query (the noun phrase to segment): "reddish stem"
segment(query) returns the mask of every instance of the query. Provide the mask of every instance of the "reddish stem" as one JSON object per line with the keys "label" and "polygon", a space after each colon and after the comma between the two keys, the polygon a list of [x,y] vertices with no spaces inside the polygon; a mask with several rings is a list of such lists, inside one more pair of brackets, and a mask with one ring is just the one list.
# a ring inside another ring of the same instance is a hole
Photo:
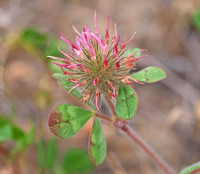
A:
{"label": "reddish stem", "polygon": [[198,174],[200,171],[200,169],[197,169],[193,171],[192,170],[191,174]]}
{"label": "reddish stem", "polygon": [[114,124],[114,126],[123,131],[128,135],[131,140],[132,140],[146,152],[149,156],[155,163],[156,164],[160,167],[165,174],[175,174],[175,173],[171,167],[153,150],[136,132],[130,127],[127,124],[127,122],[121,119],[117,119],[114,123],[112,119],[107,116],[98,113],[94,114],[98,117],[107,121]]}
{"label": "reddish stem", "polygon": [[112,123],[112,119],[109,117],[99,113],[95,113],[96,116],[107,121]]}
{"label": "reddish stem", "polygon": [[175,174],[175,173],[171,167],[154,151],[136,132],[130,127],[127,124],[117,120],[114,124],[115,126],[125,132],[132,140],[146,152],[149,156],[160,168],[161,169],[167,174]]}

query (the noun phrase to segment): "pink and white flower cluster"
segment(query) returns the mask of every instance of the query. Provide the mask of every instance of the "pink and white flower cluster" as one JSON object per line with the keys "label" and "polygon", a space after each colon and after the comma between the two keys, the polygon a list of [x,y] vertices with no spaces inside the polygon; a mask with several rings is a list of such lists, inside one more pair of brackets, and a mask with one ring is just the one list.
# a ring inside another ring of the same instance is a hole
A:
{"label": "pink and white flower cluster", "polygon": [[[135,82],[140,83],[128,75],[131,69],[135,66],[135,63],[139,58],[147,56],[146,55],[135,58],[137,52],[133,52],[127,55],[124,55],[126,45],[132,41],[136,33],[133,34],[131,38],[128,41],[124,40],[120,45],[120,34],[117,33],[116,22],[114,25],[115,31],[114,36],[110,39],[109,28],[110,17],[108,17],[108,22],[106,32],[104,37],[101,37],[99,33],[98,34],[96,11],[94,15],[95,30],[96,31],[92,32],[89,27],[83,27],[83,31],[80,32],[73,26],[74,31],[77,33],[76,39],[76,44],[69,40],[65,35],[61,33],[61,39],[71,45],[73,52],[69,54],[65,53],[58,47],[59,51],[65,56],[65,58],[61,58],[50,56],[50,58],[62,61],[62,63],[54,62],[53,63],[60,67],[63,71],[64,75],[69,76],[69,81],[74,83],[69,92],[78,87],[82,89],[82,96],[81,101],[84,102],[88,99],[94,101],[97,109],[99,110],[100,103],[102,94],[111,98],[116,102],[117,90],[119,85],[128,84]],[[138,51],[145,51],[144,49]]]}

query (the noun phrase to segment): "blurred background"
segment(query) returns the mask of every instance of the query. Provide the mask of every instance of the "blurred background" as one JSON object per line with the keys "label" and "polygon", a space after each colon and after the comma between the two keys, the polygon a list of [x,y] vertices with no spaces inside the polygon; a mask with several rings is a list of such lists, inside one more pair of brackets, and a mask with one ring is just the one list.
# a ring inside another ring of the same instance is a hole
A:
{"label": "blurred background", "polygon": [[81,0],[0,0],[0,174],[50,174],[79,173],[112,174],[157,174],[161,173],[145,153],[125,136],[110,125],[104,122],[102,124],[107,141],[108,150],[105,162],[97,167],[92,165],[87,154],[87,144],[91,123],[87,123],[84,127],[75,137],[65,140],[55,137],[48,128],[48,117],[53,107],[59,104],[69,103],[80,106],[80,102],[65,91],[51,75],[60,71],[46,56],[61,56],[57,49],[57,45],[69,52],[71,47],[59,39],[59,32],[63,33],[73,42],[76,35],[72,28],[74,24],[79,31],[86,25],[94,30],[93,15],[96,9],[99,32],[104,35],[107,24],[107,17],[111,16],[110,35],[113,31],[115,22],[120,33],[128,38],[136,31],[137,33],[133,41],[127,47],[131,49],[137,47],[147,49],[149,56],[137,62],[137,70],[153,65],[161,67],[168,73],[167,79],[155,84],[133,85],[139,97],[139,106],[136,114],[130,122],[131,126],[178,172],[186,166],[200,160],[200,26],[200,0],[122,0]]}

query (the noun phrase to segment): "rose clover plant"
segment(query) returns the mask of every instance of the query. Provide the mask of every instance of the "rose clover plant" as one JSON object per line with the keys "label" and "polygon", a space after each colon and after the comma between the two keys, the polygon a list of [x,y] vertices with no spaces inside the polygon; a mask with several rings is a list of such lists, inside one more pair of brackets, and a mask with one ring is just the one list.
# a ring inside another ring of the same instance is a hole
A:
{"label": "rose clover plant", "polygon": [[[89,138],[89,154],[93,162],[97,165],[101,164],[104,160],[106,156],[106,141],[99,119],[101,118],[110,122],[116,127],[124,131],[133,139],[140,145],[141,142],[137,142],[137,135],[135,139],[133,137],[134,132],[130,130],[126,120],[133,118],[138,104],[137,96],[134,90],[128,85],[136,83],[140,84],[157,82],[165,78],[167,74],[161,68],[155,67],[148,67],[142,70],[132,74],[131,72],[135,69],[136,63],[139,59],[148,56],[140,54],[147,50],[135,48],[130,50],[126,47],[133,39],[136,33],[133,34],[130,39],[126,40],[124,36],[122,43],[120,34],[117,31],[116,22],[114,25],[114,33],[111,38],[109,31],[110,17],[108,17],[108,24],[104,35],[102,36],[98,33],[96,11],[94,17],[94,22],[95,26],[93,31],[87,26],[83,27],[83,31],[79,32],[73,25],[73,28],[77,35],[74,43],[68,39],[62,32],[60,38],[65,42],[70,45],[72,49],[71,53],[67,53],[63,51],[58,47],[58,50],[63,54],[63,58],[51,56],[48,57],[55,60],[51,62],[60,67],[63,72],[54,74],[54,76],[67,91],[76,97],[81,101],[88,104],[91,108],[91,110],[87,110],[70,104],[62,104],[55,107],[52,111],[50,115],[48,124],[52,133],[62,138],[69,138],[75,135],[91,117],[93,120],[93,124],[91,128],[91,132]],[[148,151],[148,147],[143,148],[166,173],[174,173],[159,157],[151,155]],[[101,113],[101,108],[102,102],[107,102],[107,103],[113,113],[112,118]]]}

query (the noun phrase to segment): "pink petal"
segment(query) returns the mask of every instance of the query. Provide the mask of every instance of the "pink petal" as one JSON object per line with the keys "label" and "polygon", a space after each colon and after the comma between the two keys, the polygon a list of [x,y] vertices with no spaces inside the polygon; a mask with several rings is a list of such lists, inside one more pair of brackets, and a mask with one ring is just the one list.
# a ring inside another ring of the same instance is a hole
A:
{"label": "pink petal", "polygon": [[109,86],[112,90],[113,88],[113,95],[115,95],[115,88],[114,88],[112,83],[110,82],[109,81]]}
{"label": "pink petal", "polygon": [[80,32],[78,32],[78,30],[74,27],[76,26],[72,25],[73,28],[76,33],[81,37],[83,36],[80,34]]}
{"label": "pink petal", "polygon": [[68,65],[64,64],[60,64],[56,62],[52,61],[52,63],[56,64],[58,66],[63,67],[69,69],[73,69],[78,66],[80,66],[80,64]]}
{"label": "pink petal", "polygon": [[72,65],[67,65],[67,67],[65,68],[69,69],[74,68],[81,65],[82,64],[76,64]]}
{"label": "pink petal", "polygon": [[115,31],[115,35],[112,40],[114,43],[116,42],[117,38],[117,30],[116,23],[114,23]]}
{"label": "pink petal", "polygon": [[107,31],[106,29],[105,39],[106,43],[109,39],[109,28],[110,16],[108,18]]}
{"label": "pink petal", "polygon": [[117,46],[118,46],[120,39],[120,33],[116,44],[115,45],[114,49],[113,50],[114,55],[117,56],[118,50]]}
{"label": "pink petal", "polygon": [[123,43],[120,48],[120,50],[124,49],[127,44],[131,41],[132,41],[136,33],[136,31],[128,41]]}
{"label": "pink petal", "polygon": [[89,50],[91,54],[92,59],[95,63],[96,61],[95,52],[93,47],[91,45],[90,40],[90,36],[91,32],[89,28],[87,26],[87,33],[86,33],[88,38],[86,39],[88,39],[87,43],[88,41]]}
{"label": "pink petal", "polygon": [[53,61],[51,62],[58,66],[67,68],[67,66],[70,66],[65,64],[60,64],[56,62]]}
{"label": "pink petal", "polygon": [[104,46],[100,38],[93,33],[91,31],[91,36],[97,41],[101,48],[102,47]]}
{"label": "pink petal", "polygon": [[78,48],[82,53],[82,47],[81,49],[80,41],[78,36],[76,36],[76,43]]}
{"label": "pink petal", "polygon": [[145,84],[143,83],[138,81],[129,76],[126,78],[130,79],[135,82],[141,84]]}
{"label": "pink petal", "polygon": [[107,60],[106,55],[104,55],[104,64],[103,62],[104,69],[107,69],[108,65],[108,61]]}
{"label": "pink petal", "polygon": [[59,33],[63,36],[60,36],[61,39],[66,42],[70,44],[71,44],[71,45],[73,49],[77,49],[76,45],[71,41],[67,39],[67,38],[63,33]]}
{"label": "pink petal", "polygon": [[95,94],[95,103],[97,110],[99,110],[98,103],[98,96],[99,94],[98,89]]}
{"label": "pink petal", "polygon": [[80,65],[80,66],[84,72],[90,72],[88,68],[87,69],[84,65]]}
{"label": "pink petal", "polygon": [[120,58],[116,64],[116,69],[118,70],[120,66]]}
{"label": "pink petal", "polygon": [[76,56],[80,57],[82,53],[81,51],[74,49],[73,50],[76,55]]}
{"label": "pink petal", "polygon": [[61,50],[60,49],[58,45],[58,50],[66,57],[70,59],[74,59],[66,53]]}
{"label": "pink petal", "polygon": [[95,32],[98,36],[97,22],[96,10],[94,13],[94,20],[95,28]]}
{"label": "pink petal", "polygon": [[131,41],[132,41],[136,33],[136,31],[132,36],[125,44],[127,44]]}
{"label": "pink petal", "polygon": [[69,79],[69,81],[75,83],[77,83],[80,82],[74,79]]}
{"label": "pink petal", "polygon": [[85,38],[86,41],[88,41],[87,34],[86,35],[87,31],[87,27],[85,27],[87,26],[83,27],[83,32],[80,34],[84,37],[82,38]]}
{"label": "pink petal", "polygon": [[46,57],[50,58],[63,61],[68,61],[65,59],[52,56],[48,56]]}
{"label": "pink petal", "polygon": [[128,80],[126,78],[121,80],[123,83],[130,85],[128,84],[132,84],[132,82]]}
{"label": "pink petal", "polygon": [[95,77],[93,80],[93,85],[96,86],[96,84],[98,81],[97,77],[96,79]]}
{"label": "pink petal", "polygon": [[82,85],[82,83],[78,83],[80,84],[77,84],[68,91],[69,93],[74,89]]}
{"label": "pink petal", "polygon": [[137,51],[135,51],[133,52],[128,54],[126,57],[131,57],[132,54],[134,54],[134,57],[137,52],[148,51],[145,49],[141,49]]}
{"label": "pink petal", "polygon": [[139,59],[145,57],[149,56],[148,55],[144,55],[142,56],[138,56],[140,57],[133,58],[129,60],[128,59],[128,63],[130,63],[134,62]]}

